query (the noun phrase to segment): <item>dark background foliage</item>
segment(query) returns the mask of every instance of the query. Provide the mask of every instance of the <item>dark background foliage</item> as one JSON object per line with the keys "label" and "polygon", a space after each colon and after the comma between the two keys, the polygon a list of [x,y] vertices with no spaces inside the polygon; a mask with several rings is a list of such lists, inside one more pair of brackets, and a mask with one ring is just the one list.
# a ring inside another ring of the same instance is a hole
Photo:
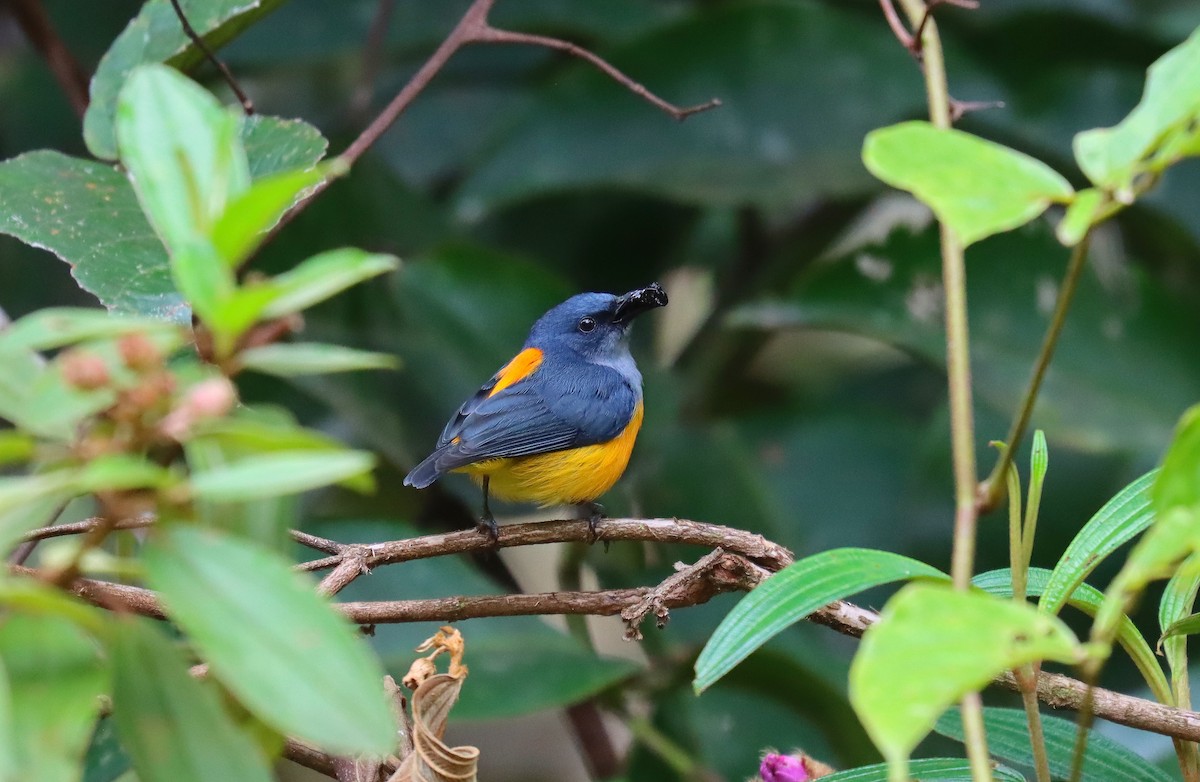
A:
{"label": "dark background foliage", "polygon": [[[579,62],[537,48],[475,47],[458,55],[386,137],[257,258],[260,269],[280,270],[321,249],[347,244],[399,254],[406,262],[397,274],[348,293],[308,317],[307,335],[400,355],[404,369],[293,385],[247,376],[246,399],[289,405],[308,421],[385,456],[380,494],[367,500],[330,493],[305,506],[305,526],[341,540],[378,540],[470,524],[478,493],[462,478],[421,493],[401,489],[400,478],[430,445],[453,406],[515,352],[536,315],[579,289],[619,291],[660,279],[673,303],[639,325],[634,345],[646,378],[648,417],[630,472],[605,501],[609,513],[684,517],[752,529],[803,554],[842,545],[881,547],[948,568],[952,504],[936,234],[924,212],[870,178],[858,155],[866,131],[925,112],[919,71],[885,26],[874,1],[501,0],[492,18],[499,26],[566,37],[593,48],[665,98],[682,105],[719,97],[725,106],[678,124]],[[544,741],[548,711],[594,696],[605,707],[649,716],[631,722],[638,737],[661,733],[725,780],[747,777],[762,746],[801,747],[842,767],[874,758],[843,697],[851,643],[812,626],[795,627],[698,700],[688,688],[691,659],[734,598],[677,614],[636,649],[620,645],[614,623],[592,628],[600,646],[626,658],[598,658],[582,644],[535,618],[464,622],[472,673],[457,718],[492,721],[466,735],[483,745],[485,779],[568,779],[572,744]],[[1181,411],[1200,392],[1200,164],[1174,166],[1155,193],[1101,229],[1033,422],[1047,433],[1052,458],[1034,565],[1051,566],[1075,530],[1116,490],[1156,462]],[[961,100],[1002,100],[1006,107],[971,114],[961,127],[1039,156],[1080,185],[1069,146],[1075,131],[1116,123],[1138,100],[1146,66],[1200,24],[1200,10],[1189,0],[985,0],[980,11],[940,11],[952,93]],[[370,98],[362,96],[362,51],[375,0],[290,0],[221,53],[264,113],[306,118],[342,149],[443,38],[467,3],[399,1]],[[972,247],[968,268],[979,443],[1003,436],[1046,325],[1067,255],[1043,222]],[[0,159],[45,146],[84,156],[79,124],[46,68],[0,4]],[[488,559],[393,566],[355,584],[344,599],[477,594],[547,579],[556,562]],[[0,302],[13,317],[48,305],[91,302],[54,257],[0,236]],[[133,0],[45,0],[67,43],[89,71],[141,4]],[[586,551],[586,564],[605,586],[653,583],[695,552],[620,545]],[[375,644],[401,670],[429,626],[380,627]],[[979,571],[1008,564],[999,514],[981,526]],[[637,745],[628,780],[682,779],[660,756]],[[228,98],[210,67],[195,73]]]}

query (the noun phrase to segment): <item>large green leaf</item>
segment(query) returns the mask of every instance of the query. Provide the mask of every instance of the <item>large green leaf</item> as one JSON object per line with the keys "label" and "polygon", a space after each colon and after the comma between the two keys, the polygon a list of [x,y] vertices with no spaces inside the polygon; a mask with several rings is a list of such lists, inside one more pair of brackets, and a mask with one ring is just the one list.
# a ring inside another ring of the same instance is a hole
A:
{"label": "large green leaf", "polygon": [[1075,153],[1080,167],[1095,184],[1117,191],[1124,198],[1131,199],[1136,177],[1142,173],[1156,173],[1182,157],[1200,154],[1200,129],[1196,126],[1200,115],[1200,29],[1187,40],[1158,59],[1148,70],[1145,91],[1137,107],[1115,127],[1084,131],[1075,137]]}
{"label": "large green leaf", "polygon": [[100,696],[108,693],[110,671],[100,656],[97,644],[69,620],[55,616],[11,613],[0,620],[0,658],[8,672],[12,709],[12,727],[19,773],[10,778],[43,782],[71,782],[78,779],[85,750],[100,708]]}
{"label": "large green leaf", "polygon": [[[239,136],[240,119],[199,85],[167,66],[143,65],[133,70],[119,95],[116,128],[122,163],[127,166],[140,204],[173,257],[207,238],[229,204],[250,187],[249,163]],[[178,268],[175,281],[182,286]]]}
{"label": "large green leaf", "polygon": [[70,157],[44,149],[0,163],[0,230],[31,245],[48,250],[71,265],[72,274],[82,287],[111,309],[179,321],[187,319],[188,311],[172,285],[165,251],[148,222],[127,179],[109,165]]}
{"label": "large green leaf", "polygon": [[[1116,637],[1140,672],[1156,698],[1165,703],[1171,701],[1171,688],[1153,651],[1132,620],[1125,615],[1120,621]],[[990,594],[1007,598],[1012,598],[1011,569],[1004,568],[979,574],[972,579],[972,583]],[[1079,583],[1065,602],[1092,617],[1096,616],[1103,602],[1104,594],[1086,583]],[[1041,568],[1028,568],[1026,592],[1027,597],[1038,597],[1044,593],[1052,579],[1052,571]]]}
{"label": "large green leaf", "polygon": [[[91,83],[89,108],[84,118],[84,137],[90,151],[98,158],[113,159],[117,158],[117,142],[114,130],[118,95],[130,73],[139,65],[149,63],[165,63],[184,69],[200,61],[203,55],[186,35],[169,0],[149,0],[112,45],[97,67]],[[183,0],[180,4],[191,26],[203,37],[211,49],[221,46],[258,19],[283,4],[286,0]]]}
{"label": "large green leaf", "polygon": [[345,481],[370,471],[376,461],[371,453],[363,451],[343,451],[315,452],[306,450],[294,452],[283,451],[249,456],[244,459],[197,472],[192,477],[191,484],[193,495],[201,499],[216,502],[240,502],[298,493]]}
{"label": "large green leaf", "polygon": [[[1200,388],[1200,363],[1191,360],[1193,334],[1200,333],[1200,310],[1133,266],[1122,266],[1119,274],[1102,276],[1089,267],[1082,275],[1052,364],[1045,377],[1032,423],[1053,433],[1055,441],[1094,451],[1133,450],[1156,457],[1180,413],[1195,401],[1195,389]],[[915,234],[898,227],[883,241],[856,246],[797,279],[786,300],[745,306],[731,313],[731,324],[774,330],[789,324],[859,333],[897,346],[939,367],[945,362],[943,301],[937,231],[927,227]],[[1049,320],[1068,254],[1045,225],[1035,224],[1023,230],[998,235],[968,250],[967,292],[971,307],[971,351],[976,400],[1010,418],[1023,394]]]}
{"label": "large green leaf", "polygon": [[845,548],[822,552],[794,563],[765,581],[743,598],[721,623],[696,660],[693,686],[698,692],[704,690],[762,645],[790,625],[826,605],[878,585],[921,577],[941,579],[949,578],[937,569],[901,555],[868,549]]}
{"label": "large green leaf", "polygon": [[1063,622],[1032,607],[974,592],[961,592],[944,585],[920,583],[908,585],[886,604],[877,623],[868,628],[852,664],[850,674],[850,700],[877,747],[893,767],[903,767],[914,747],[925,737],[940,715],[967,693],[979,690],[1000,673],[1033,661],[1075,662],[1081,653],[1080,645]]}
{"label": "large green leaf", "polygon": [[261,547],[209,530],[176,526],[161,530],[145,547],[145,564],[149,585],[160,592],[171,617],[185,630],[215,674],[247,708],[276,729],[335,752],[385,754],[394,748],[396,724],[382,689],[382,668],[354,629],[314,592],[312,583],[291,570],[286,559]]}
{"label": "large green leaf", "polygon": [[873,131],[866,136],[862,154],[865,164],[871,172],[888,184],[911,192],[928,205],[966,246],[990,235],[1018,227],[1038,216],[1052,203],[1069,201],[1074,193],[1070,184],[1059,174],[1042,162],[1014,150],[961,131],[937,128],[927,122],[911,121]]}
{"label": "large green leaf", "polygon": [[[913,778],[925,782],[972,782],[973,776],[969,761],[949,758],[931,758],[912,761],[908,770]],[[889,782],[889,770],[887,764],[874,764],[874,765],[841,771],[823,778],[823,782]],[[1026,782],[1025,777],[1010,768],[998,765],[992,768],[993,781],[998,782]]]}
{"label": "large green leaf", "polygon": [[1161,514],[1177,506],[1200,509],[1200,404],[1188,410],[1181,418],[1170,446],[1163,460],[1161,471],[1155,483],[1152,494],[1156,511]]}
{"label": "large green leaf", "polygon": [[[664,98],[681,105],[721,98],[723,106],[677,124],[605,76],[582,64],[552,85],[528,110],[526,118],[510,127],[504,140],[464,186],[457,201],[461,212],[472,216],[503,203],[542,193],[591,186],[619,186],[695,204],[730,206],[751,203],[765,205],[792,204],[820,195],[843,195],[873,188],[855,155],[860,139],[871,129],[899,119],[922,106],[919,83],[911,78],[911,65],[884,26],[867,24],[851,10],[815,3],[755,2],[710,6],[677,25],[654,32],[608,54],[612,62]],[[872,99],[866,102],[845,87],[854,74],[869,75]]]}
{"label": "large green leaf", "polygon": [[1103,506],[1078,532],[1055,566],[1039,602],[1041,609],[1056,614],[1092,571],[1112,552],[1144,530],[1154,521],[1155,515],[1151,507],[1150,490],[1159,472],[1155,470],[1141,477],[1123,489]]}
{"label": "large green leaf", "polygon": [[[1080,782],[1169,782],[1172,777],[1109,737],[1090,732]],[[984,717],[990,753],[1004,760],[1030,767],[1034,765],[1025,712],[1017,709],[985,708]],[[1074,722],[1058,717],[1042,715],[1042,726],[1051,773],[1057,779],[1067,779],[1071,772],[1071,762],[1078,729]],[[964,736],[960,713],[951,709],[939,719],[935,729],[938,733],[962,741]]]}
{"label": "large green leaf", "polygon": [[182,652],[149,620],[124,617],[116,622],[112,647],[113,669],[113,715],[121,740],[142,782],[210,782],[217,779],[232,782],[268,782],[271,778],[265,758],[248,734],[242,732],[222,707],[215,687],[190,677]]}

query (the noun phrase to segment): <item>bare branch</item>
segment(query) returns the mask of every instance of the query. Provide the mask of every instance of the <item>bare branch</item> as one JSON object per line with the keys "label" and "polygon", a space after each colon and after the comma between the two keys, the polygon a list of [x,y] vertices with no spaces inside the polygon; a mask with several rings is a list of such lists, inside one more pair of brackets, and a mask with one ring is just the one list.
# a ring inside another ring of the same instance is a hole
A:
{"label": "bare branch", "polygon": [[242,106],[244,113],[248,116],[255,114],[253,103],[245,93],[228,67],[217,57],[193,28],[187,18],[178,0],[169,0],[180,22],[185,35],[191,40],[204,55],[206,59],[213,63],[236,96]]}
{"label": "bare branch", "polygon": [[15,16],[25,35],[46,61],[77,116],[82,117],[88,106],[88,79],[83,69],[58,33],[49,16],[38,0],[12,0],[11,6]]}

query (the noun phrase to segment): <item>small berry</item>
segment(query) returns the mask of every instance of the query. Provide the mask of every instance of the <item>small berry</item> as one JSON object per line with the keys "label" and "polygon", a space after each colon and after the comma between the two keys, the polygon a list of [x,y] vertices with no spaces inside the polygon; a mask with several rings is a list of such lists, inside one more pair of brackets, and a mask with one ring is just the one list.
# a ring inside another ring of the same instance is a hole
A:
{"label": "small berry", "polygon": [[150,370],[162,364],[163,357],[157,346],[143,334],[134,333],[123,336],[118,342],[118,350],[126,367],[137,372]]}
{"label": "small berry", "polygon": [[95,355],[77,350],[64,354],[60,360],[60,365],[63,377],[67,384],[77,389],[90,391],[105,387],[111,380],[107,367],[102,359]]}

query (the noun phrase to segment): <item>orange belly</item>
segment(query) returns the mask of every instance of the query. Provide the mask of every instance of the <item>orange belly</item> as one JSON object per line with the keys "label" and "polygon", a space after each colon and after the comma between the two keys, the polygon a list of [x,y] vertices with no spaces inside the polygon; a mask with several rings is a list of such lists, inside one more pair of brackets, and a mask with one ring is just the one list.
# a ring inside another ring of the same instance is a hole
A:
{"label": "orange belly", "polygon": [[490,460],[466,466],[457,470],[468,474],[478,483],[488,476],[490,494],[508,501],[537,503],[542,506],[592,501],[608,491],[625,471],[643,419],[643,404],[639,401],[628,425],[617,437],[608,442],[537,455]]}

